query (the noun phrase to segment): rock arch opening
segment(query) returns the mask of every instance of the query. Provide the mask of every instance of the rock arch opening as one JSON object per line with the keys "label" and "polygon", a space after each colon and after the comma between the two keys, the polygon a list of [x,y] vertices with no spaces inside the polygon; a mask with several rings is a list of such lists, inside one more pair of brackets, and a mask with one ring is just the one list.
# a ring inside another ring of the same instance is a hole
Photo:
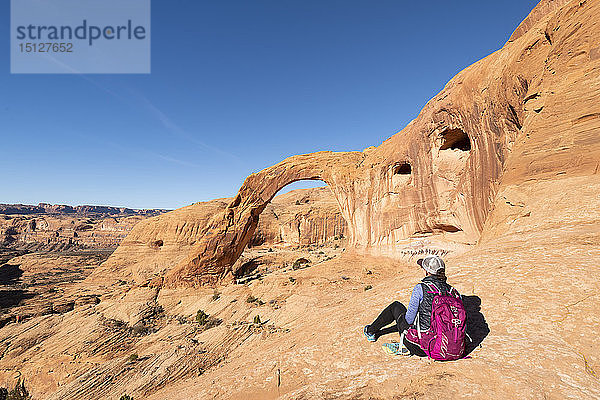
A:
{"label": "rock arch opening", "polygon": [[442,139],[442,144],[439,150],[458,150],[467,152],[471,150],[471,141],[468,135],[462,130],[458,128],[444,130],[441,135]]}
{"label": "rock arch opening", "polygon": [[276,269],[294,266],[299,258],[308,260],[306,267],[337,257],[345,248],[348,231],[347,225],[335,196],[326,183],[319,180],[299,180],[282,187],[268,203],[260,214],[256,228],[250,240],[232,269],[237,282],[244,282],[251,276],[261,276]]}
{"label": "rock arch opening", "polygon": [[[354,222],[350,217],[345,193],[339,190],[339,184],[336,180],[341,177],[348,165],[357,165],[363,157],[361,152],[319,152],[310,154],[293,156],[247,177],[235,197],[225,210],[214,215],[203,229],[201,238],[196,242],[186,258],[166,274],[164,285],[168,287],[181,285],[194,286],[209,284],[235,279],[237,270],[249,260],[240,258],[254,235],[261,215],[267,208],[280,190],[292,183],[303,180],[324,181],[330,188],[330,203],[337,211],[334,223],[327,216],[316,222],[309,220],[319,213],[311,212],[310,218],[303,218],[301,213],[293,213],[293,220],[300,228],[300,235],[304,232],[309,232],[308,240],[322,239],[333,225],[334,237],[353,238],[355,233]],[[290,207],[311,207],[300,200],[297,206],[295,199]],[[341,225],[349,233],[335,231]],[[281,219],[281,215],[277,215],[277,220]],[[337,246],[342,249],[346,246]],[[265,254],[270,252],[268,248]]]}

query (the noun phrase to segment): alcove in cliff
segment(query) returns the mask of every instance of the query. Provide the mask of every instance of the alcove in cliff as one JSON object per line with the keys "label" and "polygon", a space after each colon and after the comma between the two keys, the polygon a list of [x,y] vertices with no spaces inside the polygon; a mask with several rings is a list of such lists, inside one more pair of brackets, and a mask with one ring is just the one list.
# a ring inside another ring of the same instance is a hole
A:
{"label": "alcove in cliff", "polygon": [[392,183],[395,188],[398,186],[405,185],[409,183],[411,178],[412,170],[410,163],[406,162],[395,164],[392,168]]}
{"label": "alcove in cliff", "polygon": [[471,142],[469,136],[465,132],[458,128],[453,129],[447,129],[441,134],[442,138],[442,144],[439,150],[454,150],[467,151],[467,152],[471,150]]}

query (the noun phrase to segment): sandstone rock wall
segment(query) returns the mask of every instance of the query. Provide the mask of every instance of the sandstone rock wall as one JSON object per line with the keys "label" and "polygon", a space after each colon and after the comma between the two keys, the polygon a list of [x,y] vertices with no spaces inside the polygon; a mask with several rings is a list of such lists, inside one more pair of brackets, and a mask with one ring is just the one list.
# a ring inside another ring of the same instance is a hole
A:
{"label": "sandstone rock wall", "polygon": [[296,190],[276,197],[269,203],[261,215],[254,235],[249,243],[250,245],[263,244],[317,245],[325,244],[333,239],[346,236],[346,223],[340,211],[339,206],[329,188],[304,189]]}

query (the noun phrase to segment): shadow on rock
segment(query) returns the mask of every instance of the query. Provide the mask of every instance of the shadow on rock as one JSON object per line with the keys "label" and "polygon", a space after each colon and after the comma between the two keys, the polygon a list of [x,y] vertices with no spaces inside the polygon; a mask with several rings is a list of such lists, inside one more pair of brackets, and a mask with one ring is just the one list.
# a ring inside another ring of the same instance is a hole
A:
{"label": "shadow on rock", "polygon": [[0,310],[2,310],[14,307],[20,304],[24,300],[30,299],[35,296],[35,293],[28,292],[24,290],[0,290]]}
{"label": "shadow on rock", "polygon": [[5,264],[0,266],[0,285],[10,285],[18,283],[19,280],[23,274],[23,270],[20,269],[20,265]]}
{"label": "shadow on rock", "polygon": [[488,326],[482,313],[480,312],[481,308],[481,299],[477,296],[469,296],[463,295],[462,298],[467,316],[467,325],[466,332],[470,339],[467,338],[467,342],[465,351],[465,355],[467,355],[473,351],[476,347],[480,345],[485,338],[490,332],[489,326]]}
{"label": "shadow on rock", "polygon": [[0,266],[0,315],[0,328],[15,318],[9,314],[3,314],[8,310],[22,303],[22,301],[29,299],[35,296],[35,293],[34,293],[21,289],[19,284],[22,283],[20,279],[23,274],[23,270],[21,270],[19,265],[5,264]]}

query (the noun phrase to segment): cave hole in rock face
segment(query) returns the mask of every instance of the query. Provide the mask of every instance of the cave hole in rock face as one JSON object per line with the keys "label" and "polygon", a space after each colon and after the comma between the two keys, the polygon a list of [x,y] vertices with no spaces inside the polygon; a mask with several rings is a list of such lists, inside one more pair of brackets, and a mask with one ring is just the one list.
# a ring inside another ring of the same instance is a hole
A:
{"label": "cave hole in rock face", "polygon": [[393,171],[393,175],[410,175],[412,171],[411,165],[409,163],[405,162],[398,165],[394,166]]}
{"label": "cave hole in rock face", "polygon": [[471,142],[469,136],[465,132],[458,128],[448,129],[441,133],[442,139],[442,144],[440,150],[452,150],[471,151]]}
{"label": "cave hole in rock face", "polygon": [[409,162],[402,162],[401,163],[395,164],[392,168],[392,186],[396,187],[409,184],[411,180],[412,168]]}
{"label": "cave hole in rock face", "polygon": [[461,228],[450,224],[438,223],[440,224],[435,225],[434,228],[442,232],[452,233],[461,232],[462,230]]}
{"label": "cave hole in rock face", "polygon": [[242,264],[240,268],[234,273],[235,278],[239,278],[238,279],[243,277],[248,276],[255,272],[260,265],[260,262],[254,259],[251,260]]}

